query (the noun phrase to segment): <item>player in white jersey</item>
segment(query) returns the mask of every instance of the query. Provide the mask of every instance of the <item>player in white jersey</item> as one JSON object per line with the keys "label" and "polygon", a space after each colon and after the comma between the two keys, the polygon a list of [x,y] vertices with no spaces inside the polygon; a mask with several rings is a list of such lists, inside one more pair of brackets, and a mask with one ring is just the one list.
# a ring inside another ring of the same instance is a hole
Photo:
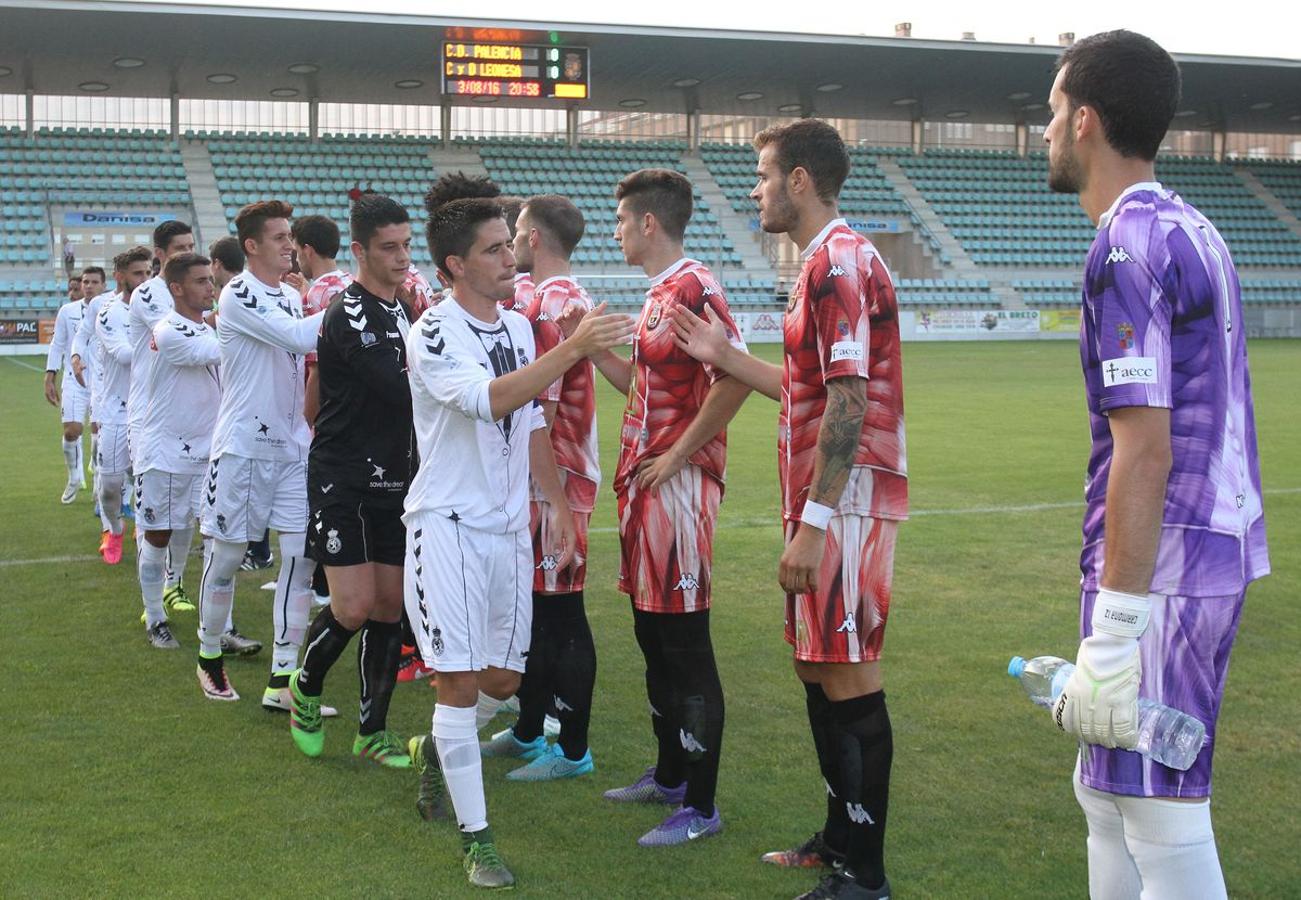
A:
{"label": "player in white jersey", "polygon": [[198,678],[206,697],[217,700],[238,700],[223,667],[221,640],[233,599],[234,580],[249,541],[260,538],[269,526],[279,532],[281,561],[274,601],[274,651],[268,692],[277,694],[288,685],[308,623],[314,562],[303,556],[307,521],[306,462],[310,433],[303,415],[304,385],[303,355],[315,347],[321,314],[303,318],[299,293],[280,281],[292,268],[291,205],[272,199],[247,205],[235,220],[248,267],[223,288],[218,305],[218,338],[221,349],[222,395],[214,436],[201,520],[203,535],[212,539],[212,550],[205,561],[200,612]]}
{"label": "player in white jersey", "polygon": [[[82,296],[63,305],[57,313],[54,335],[48,352],[44,386],[45,399],[61,411],[62,435],[62,450],[68,472],[68,480],[61,499],[64,504],[72,504],[85,481],[82,454],[82,434],[89,407],[89,390],[77,381],[71,360],[74,340],[90,299],[104,291],[105,273],[101,267],[87,267],[78,280]],[[56,387],[55,380],[60,367],[64,371],[60,384]]]}
{"label": "player in white jersey", "polygon": [[[142,379],[145,388],[138,401],[146,407],[135,432],[134,447],[138,526],[144,534],[139,546],[139,577],[145,611],[147,637],[153,646],[162,649],[180,648],[171,632],[164,604],[164,578],[169,548],[180,558],[187,554],[194,521],[197,517],[213,428],[220,397],[218,369],[220,354],[214,330],[204,322],[204,314],[211,310],[214,288],[208,259],[191,253],[173,255],[163,267],[164,288],[173,307],[155,324],[145,345],[148,355],[133,364],[134,373]],[[133,303],[140,303],[139,288]]]}
{"label": "player in white jersey", "polygon": [[148,277],[151,254],[147,247],[138,246],[115,257],[115,272],[121,294],[103,302],[94,324],[98,348],[99,392],[94,402],[100,434],[96,459],[101,520],[104,527],[99,550],[105,562],[113,566],[120,562],[122,554],[123,522],[120,515],[125,479],[130,469],[130,454],[128,430],[128,400],[130,388],[132,352],[129,315],[130,295]]}
{"label": "player in white jersey", "polygon": [[553,545],[548,548],[560,570],[573,562],[576,534],[537,396],[582,358],[623,341],[632,329],[627,317],[589,313],[571,339],[530,365],[534,352],[533,332],[525,317],[497,306],[513,293],[515,263],[501,204],[484,198],[447,202],[430,215],[427,234],[436,264],[452,286],[450,296],[424,313],[410,331],[407,346],[415,429],[422,463],[406,498],[405,606],[423,659],[438,672],[438,698],[430,736],[411,739],[412,762],[423,775],[418,807],[424,815],[436,814],[440,775],[460,826],[465,868],[472,885],[504,888],[515,880],[498,855],[487,821],[477,730],[517,688],[528,650],[531,623],[532,549],[529,532],[529,474],[550,504]]}
{"label": "player in white jersey", "polygon": [[93,475],[92,490],[95,518],[100,517],[98,464],[99,424],[96,404],[100,401],[100,373],[96,364],[99,352],[97,339],[95,335],[95,323],[102,305],[122,293],[118,287],[118,273],[115,272],[114,286],[94,296],[88,301],[80,322],[72,339],[70,360],[74,377],[78,385],[87,390],[91,437],[90,469]]}
{"label": "player in white jersey", "polygon": [[[133,292],[130,313],[133,354],[131,387],[128,399],[128,431],[137,490],[135,500],[138,506],[140,469],[135,459],[140,427],[148,405],[146,382],[154,327],[174,306],[162,268],[169,258],[194,251],[194,237],[190,226],[179,220],[172,219],[160,223],[153,232],[154,265],[158,266],[158,272]],[[168,611],[191,612],[195,607],[182,586],[193,529],[192,525],[174,530],[167,555],[165,601]],[[143,527],[137,518],[137,539]]]}

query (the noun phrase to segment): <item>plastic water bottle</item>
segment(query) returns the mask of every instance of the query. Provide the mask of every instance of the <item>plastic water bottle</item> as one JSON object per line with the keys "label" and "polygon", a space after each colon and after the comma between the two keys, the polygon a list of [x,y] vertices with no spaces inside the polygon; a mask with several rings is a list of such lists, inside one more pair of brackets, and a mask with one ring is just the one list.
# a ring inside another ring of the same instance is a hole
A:
{"label": "plastic water bottle", "polygon": [[[1135,751],[1175,770],[1185,771],[1192,765],[1204,744],[1206,726],[1197,718],[1150,699],[1139,697],[1138,702],[1138,740]],[[1052,707],[1075,669],[1072,663],[1057,657],[1043,656],[1027,660],[1018,656],[1012,658],[1008,667],[1008,675],[1018,679],[1029,697],[1036,705],[1046,708]]]}

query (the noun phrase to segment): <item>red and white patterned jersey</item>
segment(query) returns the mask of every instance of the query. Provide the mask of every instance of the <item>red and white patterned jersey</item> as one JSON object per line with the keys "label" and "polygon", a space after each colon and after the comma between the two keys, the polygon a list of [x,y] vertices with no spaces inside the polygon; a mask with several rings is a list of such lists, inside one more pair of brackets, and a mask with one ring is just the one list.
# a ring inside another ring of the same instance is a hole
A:
{"label": "red and white patterned jersey", "polygon": [[[571,368],[542,394],[538,399],[558,403],[551,427],[551,439],[557,465],[565,482],[565,492],[572,511],[589,513],[594,508],[596,492],[600,481],[595,414],[595,368],[590,359],[584,359]],[[537,357],[559,344],[563,338],[555,321],[570,305],[579,304],[585,311],[592,309],[592,302],[586,292],[571,276],[555,276],[537,285],[526,308],[520,309],[533,325]],[[544,499],[536,490],[533,499]]]}
{"label": "red and white patterned jersey", "polygon": [[434,288],[420,270],[413,263],[409,266],[407,276],[402,286],[410,293],[410,304],[413,316],[418,317],[427,309],[438,302],[442,297],[442,292]]}
{"label": "red and white patterned jersey", "polygon": [[535,287],[531,274],[524,272],[519,272],[514,277],[514,294],[512,298],[501,301],[499,305],[504,309],[511,310],[524,313],[529,307],[534,295]]}
{"label": "red and white patterned jersey", "polygon": [[[671,310],[682,305],[701,317],[707,304],[724,323],[731,343],[744,351],[745,345],[732,318],[722,287],[702,263],[685,257],[652,279],[634,337],[632,356],[632,378],[622,426],[620,455],[615,480],[616,493],[623,492],[629,478],[642,461],[669,451],[697,415],[712,383],[727,374],[697,361],[677,346],[670,320]],[[721,484],[725,479],[726,437],[725,429],[698,449],[687,461],[701,468]]]}
{"label": "red and white patterned jersey", "polygon": [[843,219],[835,219],[805,248],[803,268],[791,293],[784,321],[784,360],[778,444],[784,520],[799,520],[812,481],[818,435],[827,400],[826,380],[842,377],[866,378],[868,403],[849,479],[836,511],[885,519],[907,519],[907,483],[900,344],[896,298],[886,267],[871,242],[849,228]]}
{"label": "red and white patterned jersey", "polygon": [[[303,299],[303,315],[308,316],[325,310],[333,298],[344,291],[353,282],[353,276],[345,271],[337,269],[313,280]],[[304,356],[305,364],[309,366],[315,365],[317,361],[317,351],[313,350]]]}

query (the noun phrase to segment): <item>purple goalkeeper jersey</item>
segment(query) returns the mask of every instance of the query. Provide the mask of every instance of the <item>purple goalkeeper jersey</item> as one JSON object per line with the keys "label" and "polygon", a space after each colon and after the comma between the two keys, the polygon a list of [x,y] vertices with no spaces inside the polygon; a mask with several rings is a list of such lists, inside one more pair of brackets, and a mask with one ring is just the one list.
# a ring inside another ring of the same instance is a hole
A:
{"label": "purple goalkeeper jersey", "polygon": [[1080,348],[1093,439],[1086,479],[1081,565],[1083,590],[1098,590],[1104,566],[1104,508],[1113,447],[1107,412],[1116,408],[1142,406],[1171,409],[1172,466],[1166,489],[1162,530],[1150,591],[1170,596],[1219,597],[1238,594],[1253,580],[1269,573],[1254,419],[1239,280],[1228,250],[1216,228],[1198,211],[1158,183],[1141,183],[1128,188],[1102,218],[1086,262]]}

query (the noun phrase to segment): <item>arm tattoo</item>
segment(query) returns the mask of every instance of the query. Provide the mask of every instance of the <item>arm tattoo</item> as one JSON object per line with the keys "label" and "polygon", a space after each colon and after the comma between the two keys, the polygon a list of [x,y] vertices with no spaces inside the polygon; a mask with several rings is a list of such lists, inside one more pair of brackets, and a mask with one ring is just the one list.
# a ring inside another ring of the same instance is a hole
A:
{"label": "arm tattoo", "polygon": [[859,442],[867,403],[863,382],[858,379],[837,379],[827,384],[828,398],[818,433],[815,482],[809,495],[834,507],[845,487]]}

